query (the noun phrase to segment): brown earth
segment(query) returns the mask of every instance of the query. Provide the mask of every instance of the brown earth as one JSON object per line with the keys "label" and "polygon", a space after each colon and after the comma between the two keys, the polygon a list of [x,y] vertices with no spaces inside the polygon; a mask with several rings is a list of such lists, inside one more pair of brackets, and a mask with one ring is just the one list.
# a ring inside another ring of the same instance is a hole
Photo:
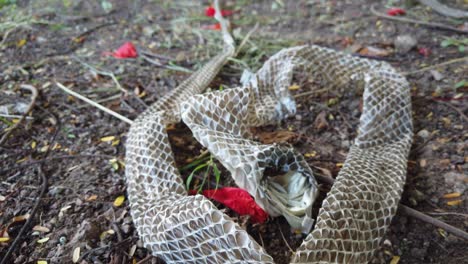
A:
{"label": "brown earth", "polygon": [[[219,33],[202,28],[215,22],[204,16],[204,8],[210,4],[206,1],[67,1],[51,0],[47,1],[0,1],[0,3],[15,2],[0,9],[0,127],[2,134],[18,119],[10,115],[22,116],[31,96],[19,87],[23,84],[34,85],[40,91],[32,112],[0,148],[0,237],[10,237],[9,242],[0,243],[0,256],[4,256],[26,221],[20,217],[30,213],[41,192],[41,177],[47,177],[48,186],[29,227],[7,263],[36,263],[42,259],[50,263],[72,263],[73,252],[80,248],[79,263],[164,263],[150,256],[139,240],[131,220],[127,201],[122,206],[114,206],[114,200],[125,193],[124,167],[125,141],[128,125],[62,92],[55,83],[60,82],[80,93],[131,119],[187,77],[188,73],[151,64],[141,59],[118,60],[101,54],[115,49],[128,40],[134,42],[139,49],[167,57],[158,60],[164,65],[177,65],[190,70],[197,69],[221,48]],[[467,56],[460,46],[467,45],[466,34],[457,33],[383,19],[371,13],[371,3],[384,12],[390,4],[403,6],[399,1],[372,1],[368,0],[338,1],[240,1],[225,1],[225,8],[239,11],[229,19],[234,25],[234,35],[239,44],[257,22],[260,26],[243,48],[236,62],[230,62],[211,87],[235,87],[245,66],[255,70],[270,56],[284,47],[312,43],[385,61],[407,74],[412,89],[415,135],[408,168],[408,176],[402,203],[466,231],[468,227],[467,179],[468,163],[466,101],[468,64],[456,63],[414,73],[418,69]],[[298,114],[276,126],[257,129],[259,139],[273,142],[287,140],[306,156],[310,164],[318,174],[336,176],[356,133],[361,104],[360,95],[354,92],[302,94],[314,88],[314,81],[299,75],[296,80],[299,89],[292,92],[298,95]],[[399,263],[468,263],[468,243],[431,225],[409,217],[400,212],[395,217],[374,263],[387,263],[400,257]],[[226,209],[229,214],[243,224],[252,235],[280,263],[287,263],[293,250],[301,243],[303,236],[292,232],[284,219],[278,218],[255,226]],[[184,125],[177,125],[169,132],[178,164],[181,168],[197,157],[201,149]],[[419,5],[406,8],[406,16],[467,29],[466,22],[440,16],[425,7]],[[396,49],[396,37],[408,34],[418,42],[409,50]],[[119,90],[112,78],[89,68],[85,64],[114,75],[126,93]],[[454,7],[467,8],[467,1],[446,1]],[[442,47],[441,43],[447,38],[457,40],[447,47]],[[420,53],[420,47],[431,51],[426,57]],[[225,186],[230,184],[227,173],[223,171]],[[322,200],[329,186],[322,185]],[[181,171],[184,177],[191,173],[189,169]],[[456,198],[443,198],[450,193]]]}

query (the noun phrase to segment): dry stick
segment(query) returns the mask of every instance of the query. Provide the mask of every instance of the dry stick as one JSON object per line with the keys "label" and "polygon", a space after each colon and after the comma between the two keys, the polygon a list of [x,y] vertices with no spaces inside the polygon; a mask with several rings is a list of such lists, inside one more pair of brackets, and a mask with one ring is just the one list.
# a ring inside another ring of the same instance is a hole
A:
{"label": "dry stick", "polygon": [[38,91],[37,90],[34,86],[30,85],[23,84],[19,87],[22,89],[28,90],[32,93],[31,97],[31,101],[26,111],[21,117],[19,121],[7,130],[0,140],[0,145],[3,145],[6,141],[12,132],[25,120],[27,115],[31,112],[35,104],[38,95]]}
{"label": "dry stick", "polygon": [[[450,225],[446,223],[431,217],[423,213],[404,205],[400,203],[399,206],[399,210],[409,216],[430,224],[443,229],[448,232],[460,238],[464,239],[468,241],[468,233],[462,230]],[[333,185],[335,180],[333,178],[319,175],[314,175],[316,179],[326,184]]]}
{"label": "dry stick", "polygon": [[375,15],[379,17],[387,19],[401,22],[417,24],[421,25],[438,29],[453,31],[458,33],[462,33],[467,34],[468,30],[464,30],[453,27],[438,23],[426,22],[402,17],[390,16],[379,12],[375,10],[374,6],[372,5],[370,11]]}
{"label": "dry stick", "polygon": [[461,117],[461,118],[465,120],[465,122],[468,122],[468,118],[463,112],[463,111],[451,104],[450,103],[436,100],[432,100],[435,101],[438,103],[444,104],[445,105],[451,108],[457,112]]}
{"label": "dry stick", "polygon": [[421,69],[409,72],[404,72],[401,74],[406,75],[412,75],[418,73],[424,72],[430,70],[440,67],[448,65],[465,61],[468,62],[468,57],[461,57],[463,58],[458,58],[447,61],[439,64],[433,65],[427,67],[421,68]]}
{"label": "dry stick", "polygon": [[258,29],[259,25],[259,23],[256,23],[254,27],[248,32],[242,41],[237,48],[237,50],[233,57],[233,58],[237,57],[238,54],[250,38],[253,33]]}
{"label": "dry stick", "polygon": [[73,56],[73,60],[74,59],[92,71],[96,73],[101,75],[110,77],[116,85],[118,89],[122,91],[125,95],[128,94],[128,91],[123,88],[118,81],[115,75],[111,72],[100,70],[89,64],[83,61],[77,57],[75,56]]}
{"label": "dry stick", "polygon": [[[399,205],[400,210],[407,214],[409,216],[441,228],[454,235],[463,239],[468,240],[468,233],[464,231],[433,218],[418,211],[408,207],[402,204]],[[57,82],[56,84],[63,90],[68,93],[75,96],[84,101],[98,108],[103,111],[128,123],[128,124],[132,124],[133,122],[125,117],[109,109],[108,109],[77,93],[72,91],[61,84]],[[333,186],[334,180],[335,179],[323,176],[316,175],[315,176],[318,180],[326,183]]]}
{"label": "dry stick", "polygon": [[446,16],[456,18],[468,18],[468,12],[466,11],[455,9],[448,6],[442,4],[436,0],[419,0],[419,3],[428,6],[435,11],[440,14]]}
{"label": "dry stick", "polygon": [[56,81],[56,85],[61,89],[67,93],[72,95],[99,109],[129,124],[133,124],[133,121],[124,116],[117,113],[105,107],[78,93],[71,90],[62,84]]}

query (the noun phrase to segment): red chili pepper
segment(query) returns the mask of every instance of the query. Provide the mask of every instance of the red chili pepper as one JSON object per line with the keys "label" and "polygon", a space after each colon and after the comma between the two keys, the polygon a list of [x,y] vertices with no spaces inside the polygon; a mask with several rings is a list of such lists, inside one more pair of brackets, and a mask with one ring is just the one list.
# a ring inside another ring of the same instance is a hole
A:
{"label": "red chili pepper", "polygon": [[[205,9],[205,15],[209,17],[214,17],[214,16],[216,12],[215,8],[212,6],[210,6]],[[230,16],[235,13],[231,10],[221,10],[221,14],[223,17]]]}
{"label": "red chili pepper", "polygon": [[391,8],[387,10],[387,14],[390,16],[392,16],[405,15],[406,13],[407,12],[403,9],[399,8]]}
{"label": "red chili pepper", "polygon": [[130,42],[126,42],[115,51],[113,52],[105,52],[102,54],[108,56],[112,56],[115,58],[123,59],[128,58],[134,58],[138,57],[138,54],[136,49],[134,45]]}
{"label": "red chili pepper", "polygon": [[418,49],[419,54],[424,55],[422,56],[427,57],[431,54],[431,50],[429,48],[421,47],[419,48]]}
{"label": "red chili pepper", "polygon": [[[208,198],[217,201],[222,204],[231,209],[240,215],[250,215],[253,223],[263,223],[268,219],[268,215],[262,208],[258,206],[248,192],[240,188],[228,187],[224,187],[219,189],[211,190],[206,190],[202,191],[203,195]],[[195,191],[189,191],[189,194],[193,194]]]}

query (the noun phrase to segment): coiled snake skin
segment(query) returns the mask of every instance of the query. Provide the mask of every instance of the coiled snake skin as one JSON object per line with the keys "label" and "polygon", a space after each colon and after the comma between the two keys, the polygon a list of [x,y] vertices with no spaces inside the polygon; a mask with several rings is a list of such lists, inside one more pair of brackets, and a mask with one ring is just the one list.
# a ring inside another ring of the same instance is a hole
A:
{"label": "coiled snake skin", "polygon": [[[256,74],[244,74],[241,87],[222,91],[200,94],[210,83],[235,50],[233,40],[226,29],[228,22],[218,15],[225,43],[223,51],[171,92],[159,100],[136,119],[128,134],[126,160],[126,174],[131,212],[137,230],[145,246],[168,263],[273,263],[273,258],[228,216],[219,211],[209,200],[201,195],[188,196],[174,160],[165,129],[166,125],[183,120],[192,131],[196,139],[212,153],[229,171],[237,184],[251,194],[259,205],[272,216],[284,216],[293,227],[309,234],[292,258],[292,263],[366,263],[371,260],[396,211],[405,181],[407,158],[412,139],[412,125],[409,86],[405,79],[386,63],[358,58],[318,46],[303,46],[284,49],[269,59]],[[316,183],[311,170],[301,155],[288,145],[266,145],[252,141],[248,127],[273,123],[295,113],[295,103],[288,90],[295,72],[307,73],[315,79],[321,80],[325,87],[336,90],[355,89],[363,91],[363,108],[357,137],[333,186],[323,203],[313,230],[311,207],[317,193]]]}

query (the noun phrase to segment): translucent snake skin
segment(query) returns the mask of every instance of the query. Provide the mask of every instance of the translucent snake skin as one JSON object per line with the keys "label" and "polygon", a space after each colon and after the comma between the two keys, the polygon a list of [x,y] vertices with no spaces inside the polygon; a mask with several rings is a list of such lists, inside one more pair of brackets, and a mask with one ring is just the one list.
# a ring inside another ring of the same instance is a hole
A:
{"label": "translucent snake skin", "polygon": [[[166,131],[166,125],[182,121],[192,130],[194,137],[216,157],[230,173],[238,186],[248,191],[270,216],[284,216],[290,224],[308,235],[292,257],[291,263],[366,263],[371,260],[396,211],[405,181],[407,160],[413,135],[409,86],[405,78],[387,63],[358,58],[318,46],[300,46],[282,50],[270,58],[257,73],[243,74],[242,87],[201,94],[226,62],[235,52],[234,42],[227,30],[227,21],[217,15],[217,19],[221,22],[224,41],[223,51],[171,92],[162,98],[139,116],[132,125],[128,134],[126,158],[126,174],[131,212],[135,225],[144,244],[152,253],[168,263],[273,263],[272,257],[234,221],[215,207],[208,199],[201,195],[189,196],[176,166]],[[315,223],[311,214],[312,205],[318,192],[317,185],[310,168],[301,155],[288,145],[264,145],[253,140],[248,127],[275,123],[295,113],[295,103],[288,89],[296,72],[320,79],[324,87],[338,91],[353,89],[363,92],[363,106],[357,137],[331,190],[323,202]]]}

